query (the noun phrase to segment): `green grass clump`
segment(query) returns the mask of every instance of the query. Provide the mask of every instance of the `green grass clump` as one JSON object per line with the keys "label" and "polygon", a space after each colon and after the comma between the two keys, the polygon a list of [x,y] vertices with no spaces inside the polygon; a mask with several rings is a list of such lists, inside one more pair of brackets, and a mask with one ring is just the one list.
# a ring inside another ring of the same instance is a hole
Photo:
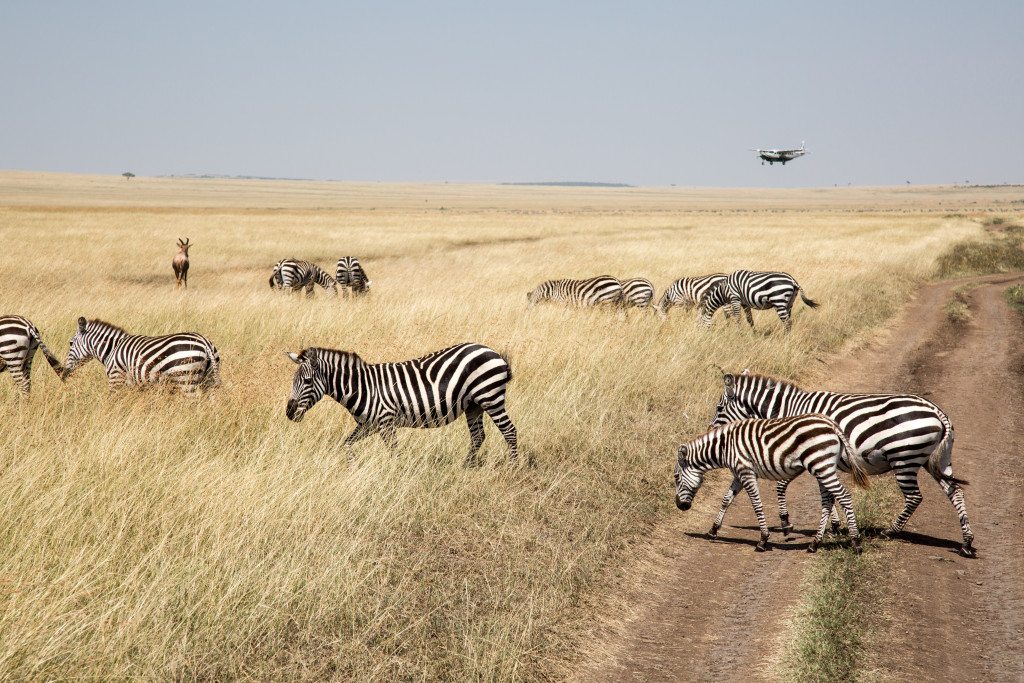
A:
{"label": "green grass clump", "polygon": [[972,239],[957,243],[937,259],[937,273],[940,278],[963,277],[976,275],[1024,270],[1024,230],[1018,230],[1019,226],[1009,226],[1000,233],[991,235],[980,239]]}
{"label": "green grass clump", "polygon": [[1022,313],[1024,313],[1024,285],[1018,284],[1005,289],[1004,296],[1008,303]]}

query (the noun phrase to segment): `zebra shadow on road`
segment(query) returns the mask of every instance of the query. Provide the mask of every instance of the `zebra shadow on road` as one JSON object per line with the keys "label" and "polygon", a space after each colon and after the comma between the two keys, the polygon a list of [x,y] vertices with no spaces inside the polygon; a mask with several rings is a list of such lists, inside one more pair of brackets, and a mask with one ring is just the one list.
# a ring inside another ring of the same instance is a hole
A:
{"label": "zebra shadow on road", "polygon": [[[936,537],[926,534],[904,530],[890,540],[898,542],[945,549],[959,555],[960,543],[955,540]],[[795,537],[805,537],[809,539],[816,533],[816,529],[792,529],[787,536],[776,536],[783,533],[779,527],[770,527],[773,534],[771,541],[774,548],[786,550],[805,549],[809,546],[809,542],[793,542]],[[690,537],[721,542],[745,545],[756,546],[759,539],[718,537],[710,540],[706,533],[687,532]],[[878,527],[861,528],[861,533],[864,538],[877,539],[885,539],[884,532],[886,528]],[[759,527],[752,525],[730,525],[730,528],[740,530],[759,531]],[[846,528],[841,531],[842,536],[846,538]],[[826,541],[830,536],[826,534]],[[836,539],[835,534],[830,537]]]}

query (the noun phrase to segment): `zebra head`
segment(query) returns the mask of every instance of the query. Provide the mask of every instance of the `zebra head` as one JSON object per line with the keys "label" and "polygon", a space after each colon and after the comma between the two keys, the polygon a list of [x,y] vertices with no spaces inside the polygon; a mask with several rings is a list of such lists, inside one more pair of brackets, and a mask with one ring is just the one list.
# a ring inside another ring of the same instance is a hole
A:
{"label": "zebra head", "polygon": [[123,329],[98,320],[88,321],[81,316],[78,320],[78,329],[69,342],[69,349],[65,364],[65,377],[67,377],[79,366],[94,358],[104,361],[118,341],[126,334]]}
{"label": "zebra head", "polygon": [[679,445],[674,477],[676,486],[675,500],[677,507],[684,512],[691,507],[693,499],[703,482],[704,472],[693,466],[689,459],[689,453],[691,446],[687,444]]}
{"label": "zebra head", "polygon": [[747,370],[743,375],[738,377],[731,374],[724,374],[723,379],[724,388],[723,393],[717,405],[715,414],[709,426],[712,429],[737,420],[766,417],[760,413],[744,399],[738,385],[741,379],[746,376]]}
{"label": "zebra head", "polygon": [[318,350],[314,348],[304,350],[298,354],[288,352],[287,356],[298,366],[293,378],[292,390],[286,406],[286,415],[289,420],[300,422],[306,412],[316,404],[326,394],[327,374],[323,368]]}

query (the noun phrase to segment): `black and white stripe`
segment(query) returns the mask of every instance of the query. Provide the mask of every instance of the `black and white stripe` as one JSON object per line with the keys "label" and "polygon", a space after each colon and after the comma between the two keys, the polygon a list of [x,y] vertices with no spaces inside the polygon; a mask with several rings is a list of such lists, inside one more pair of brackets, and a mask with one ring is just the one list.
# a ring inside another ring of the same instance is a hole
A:
{"label": "black and white stripe", "polygon": [[655,292],[653,285],[650,281],[644,278],[633,278],[620,282],[623,295],[623,306],[628,308],[633,307],[644,309],[650,306],[653,300]]}
{"label": "black and white stripe", "polygon": [[706,293],[701,305],[701,322],[703,326],[709,327],[714,314],[719,307],[729,306],[738,324],[741,307],[749,325],[753,326],[751,309],[765,310],[774,308],[788,332],[791,328],[791,312],[798,291],[803,302],[810,307],[815,308],[819,305],[806,297],[800,286],[791,275],[781,272],[757,272],[746,270],[738,270],[729,275],[726,280],[714,286]]}
{"label": "black and white stripe", "polygon": [[621,306],[623,302],[623,291],[621,283],[615,278],[608,276],[600,276],[587,279],[568,279],[550,280],[543,282],[527,295],[528,300],[532,305],[544,301],[553,301],[581,307],[596,306],[606,304]]}
{"label": "black and white stripe", "polygon": [[[875,475],[893,471],[905,500],[904,508],[886,533],[893,536],[902,530],[922,499],[918,483],[918,470],[924,466],[942,488],[957,512],[963,535],[962,555],[974,558],[973,535],[967,515],[962,486],[968,482],[954,477],[952,466],[953,427],[944,412],[928,399],[908,394],[846,394],[823,391],[806,391],[788,382],[755,374],[727,375],[724,379],[724,390],[711,426],[726,424],[732,420],[792,416],[807,413],[822,413],[838,423],[856,451],[866,459],[868,472]],[[784,527],[790,525],[785,504],[785,484],[779,484],[780,515]],[[843,458],[839,468],[849,471],[849,461]]]}
{"label": "black and white stripe", "polygon": [[837,467],[844,453],[853,465],[855,479],[863,486],[866,482],[865,463],[856,453],[836,423],[823,415],[801,415],[787,418],[743,420],[715,428],[692,441],[679,447],[675,474],[677,507],[684,511],[690,508],[695,494],[702,484],[704,473],[712,469],[727,468],[733,473],[733,482],[723,501],[718,515],[709,533],[711,537],[716,537],[729,506],[741,487],[749,494],[762,535],[756,550],[767,550],[769,532],[757,484],[758,477],[786,483],[807,470],[817,479],[821,496],[821,518],[817,532],[808,550],[814,552],[822,540],[831,511],[836,501],[845,511],[854,548],[860,552],[859,537],[850,494],[838,478]]}
{"label": "black and white stripe", "polygon": [[126,386],[164,385],[190,392],[221,385],[219,352],[207,338],[195,333],[180,333],[154,337],[129,334],[121,328],[99,320],[88,321],[83,317],[78,319],[78,330],[70,342],[66,365],[68,374],[90,359],[98,359],[103,365],[111,388]]}
{"label": "black and white stripe", "polygon": [[339,287],[350,290],[354,294],[363,294],[368,291],[371,283],[357,257],[349,256],[345,256],[338,260],[336,266],[336,274],[335,278]]}
{"label": "black and white stripe", "polygon": [[368,364],[357,353],[323,348],[308,348],[297,354],[287,354],[299,366],[294,375],[292,391],[286,409],[286,416],[297,423],[323,396],[328,395],[346,407],[358,424],[355,429],[344,441],[346,447],[377,432],[391,448],[396,446],[395,429],[401,427],[432,428],[450,424],[465,413],[472,443],[466,458],[467,465],[476,463],[479,449],[484,440],[483,414],[487,413],[506,439],[512,460],[517,458],[517,432],[506,411],[505,400],[511,371],[505,358],[490,348],[476,343],[465,343],[438,351],[420,358],[396,363]]}
{"label": "black and white stripe", "polygon": [[715,274],[696,277],[687,277],[678,279],[672,283],[662,296],[657,305],[657,311],[662,318],[667,317],[667,311],[673,307],[682,307],[688,310],[700,305],[705,295],[712,287],[726,279],[726,274],[717,273]]}
{"label": "black and white stripe", "polygon": [[336,295],[338,294],[336,281],[326,272],[314,263],[292,259],[283,259],[275,264],[269,282],[270,287],[274,289],[296,291],[304,289],[307,297],[312,296],[315,285],[319,285],[326,290],[330,289]]}
{"label": "black and white stripe", "polygon": [[0,316],[0,372],[9,371],[13,380],[23,394],[28,395],[31,389],[31,368],[36,350],[41,350],[50,365],[63,381],[66,372],[58,360],[43,342],[37,327],[26,318],[15,315]]}

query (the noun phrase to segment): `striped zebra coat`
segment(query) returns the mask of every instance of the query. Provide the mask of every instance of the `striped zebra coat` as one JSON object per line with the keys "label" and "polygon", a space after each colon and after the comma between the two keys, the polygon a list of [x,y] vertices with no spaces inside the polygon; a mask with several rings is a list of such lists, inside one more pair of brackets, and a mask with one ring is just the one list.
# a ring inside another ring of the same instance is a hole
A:
{"label": "striped zebra coat", "polygon": [[288,419],[297,422],[325,395],[344,405],[358,424],[344,442],[345,448],[378,432],[390,448],[396,447],[395,429],[400,427],[431,428],[450,424],[465,414],[471,441],[465,464],[479,464],[478,451],[484,440],[483,414],[487,414],[501,432],[509,447],[512,461],[518,456],[517,432],[505,408],[507,386],[511,379],[511,371],[506,359],[492,349],[476,343],[463,343],[416,359],[394,363],[370,364],[353,352],[322,348],[308,348],[299,353],[288,353],[289,358],[298,365],[286,409]]}
{"label": "striped zebra coat", "polygon": [[655,292],[653,285],[650,281],[644,278],[635,278],[631,279],[620,281],[623,295],[623,306],[627,308],[634,307],[643,309],[649,307],[653,300]]}
{"label": "striped zebra coat", "polygon": [[10,372],[12,379],[22,394],[29,395],[31,388],[31,367],[37,349],[41,351],[49,364],[61,379],[65,379],[65,371],[60,362],[43,342],[39,330],[26,318],[14,315],[2,315],[0,319],[0,373],[6,371]]}
{"label": "striped zebra coat", "polygon": [[104,367],[110,387],[159,385],[183,390],[188,393],[220,385],[220,356],[213,344],[204,336],[193,333],[180,333],[154,337],[129,334],[121,328],[99,320],[87,320],[83,317],[78,319],[78,330],[70,341],[66,367],[69,375],[79,366],[94,358],[99,360]]}
{"label": "striped zebra coat", "polygon": [[319,285],[326,290],[330,290],[336,295],[338,294],[336,280],[314,263],[292,259],[283,259],[275,264],[269,282],[271,289],[298,291],[305,288],[306,297],[313,297],[314,285]]}
{"label": "striped zebra coat", "polygon": [[370,287],[371,282],[368,278],[365,271],[356,257],[346,256],[338,260],[336,266],[336,274],[335,278],[338,285],[356,295],[367,293]]}
{"label": "striped zebra coat", "polygon": [[[657,305],[657,312],[662,318],[666,318],[668,310],[673,307],[682,307],[688,310],[700,305],[707,292],[713,287],[726,279],[726,275],[718,273],[704,276],[680,278],[673,282],[662,296]],[[730,313],[727,308],[726,315]]]}
{"label": "striped zebra coat", "polygon": [[617,279],[610,276],[600,276],[581,280],[573,279],[548,280],[539,285],[526,296],[531,305],[545,301],[552,301],[580,307],[586,307],[604,305],[622,306],[623,302],[623,289],[621,284]]}
{"label": "striped zebra coat", "polygon": [[729,505],[742,486],[748,493],[757,516],[762,538],[756,550],[767,550],[769,533],[757,483],[758,478],[788,482],[804,471],[810,472],[818,481],[822,513],[817,533],[807,550],[815,552],[822,539],[834,504],[838,501],[845,511],[854,548],[860,553],[860,542],[850,494],[837,477],[839,460],[845,455],[852,466],[855,479],[860,485],[866,485],[865,463],[855,451],[836,423],[823,415],[801,415],[787,418],[743,420],[715,428],[690,442],[679,447],[675,475],[677,508],[688,510],[697,491],[702,486],[704,473],[712,469],[729,468],[733,475],[733,482],[723,501],[718,515],[709,533],[711,537],[716,537]]}
{"label": "striped zebra coat", "polygon": [[[969,557],[976,556],[962,488],[967,482],[955,477],[952,468],[953,427],[944,412],[932,402],[918,396],[906,394],[847,394],[824,391],[807,391],[789,382],[754,374],[730,375],[724,376],[724,389],[711,425],[716,426],[748,418],[773,418],[812,413],[824,414],[839,424],[855,450],[866,459],[868,473],[875,475],[893,471],[904,498],[905,505],[888,530],[888,536],[900,533],[922,499],[918,483],[918,472],[923,466],[940,485],[957,512],[963,536],[962,555]],[[779,484],[780,517],[785,528],[790,525],[785,501],[785,482]],[[839,468],[849,472],[849,459],[840,460]]]}
{"label": "striped zebra coat", "polygon": [[757,272],[745,270],[740,270],[732,273],[722,282],[711,288],[703,298],[701,306],[701,324],[705,327],[709,327],[714,313],[723,306],[729,306],[739,325],[739,314],[742,309],[748,323],[752,328],[753,324],[751,309],[765,310],[774,308],[788,333],[791,328],[791,314],[797,293],[805,304],[812,308],[819,307],[817,303],[806,297],[800,286],[790,274],[779,272]]}

